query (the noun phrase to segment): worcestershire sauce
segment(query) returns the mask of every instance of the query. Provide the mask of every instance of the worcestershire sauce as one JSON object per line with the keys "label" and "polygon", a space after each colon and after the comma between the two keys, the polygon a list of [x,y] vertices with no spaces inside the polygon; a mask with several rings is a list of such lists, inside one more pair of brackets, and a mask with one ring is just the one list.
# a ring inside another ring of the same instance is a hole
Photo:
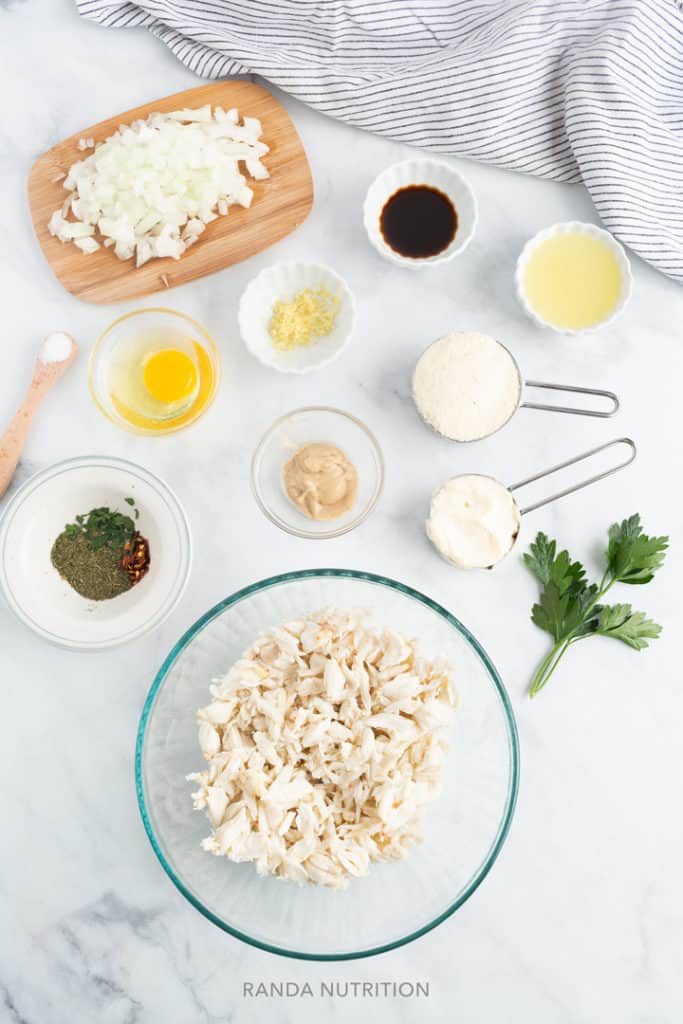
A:
{"label": "worcestershire sauce", "polygon": [[387,200],[380,214],[380,228],[383,238],[392,249],[403,256],[413,258],[425,258],[443,252],[451,243],[456,233],[458,222],[456,210],[447,195],[432,187],[424,185],[414,185],[400,189]]}

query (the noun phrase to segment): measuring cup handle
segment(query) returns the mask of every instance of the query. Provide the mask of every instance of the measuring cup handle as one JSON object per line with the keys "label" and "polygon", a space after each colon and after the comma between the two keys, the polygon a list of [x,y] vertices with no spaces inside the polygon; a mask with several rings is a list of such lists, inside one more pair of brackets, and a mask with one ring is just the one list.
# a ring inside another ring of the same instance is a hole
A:
{"label": "measuring cup handle", "polygon": [[525,387],[534,388],[599,397],[607,399],[611,403],[611,407],[605,410],[570,407],[565,406],[527,402],[522,402],[520,407],[538,410],[549,411],[600,418],[608,418],[612,416],[618,411],[620,404],[617,395],[610,391],[534,381],[525,381]]}
{"label": "measuring cup handle", "polygon": [[626,445],[630,450],[628,457],[623,461],[610,468],[535,503],[520,509],[521,516],[567,495],[588,486],[613,474],[626,467],[635,459],[637,452],[636,445],[632,439],[624,437],[610,441],[541,472],[522,481],[510,487],[509,491],[513,492],[529,484],[589,458],[605,450],[618,445]]}

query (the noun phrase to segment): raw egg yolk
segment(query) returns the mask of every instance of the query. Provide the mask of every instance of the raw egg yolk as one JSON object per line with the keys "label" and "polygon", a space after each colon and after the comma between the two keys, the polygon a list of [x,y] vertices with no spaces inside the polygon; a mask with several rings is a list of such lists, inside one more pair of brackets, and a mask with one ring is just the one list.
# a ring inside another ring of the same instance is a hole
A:
{"label": "raw egg yolk", "polygon": [[164,403],[174,403],[190,397],[195,390],[197,383],[197,368],[188,354],[175,349],[162,349],[149,356],[144,365],[144,385],[148,392],[157,400]]}

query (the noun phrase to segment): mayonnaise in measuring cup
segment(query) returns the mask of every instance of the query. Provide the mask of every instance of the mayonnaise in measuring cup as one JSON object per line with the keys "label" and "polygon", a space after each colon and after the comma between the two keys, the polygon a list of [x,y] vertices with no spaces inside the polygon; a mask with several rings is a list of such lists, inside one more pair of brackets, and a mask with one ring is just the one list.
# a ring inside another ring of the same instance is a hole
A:
{"label": "mayonnaise in measuring cup", "polygon": [[428,536],[439,552],[451,563],[461,568],[490,568],[510,552],[520,530],[520,511],[511,493],[501,482],[487,476],[470,474],[451,478],[433,493],[426,528]]}

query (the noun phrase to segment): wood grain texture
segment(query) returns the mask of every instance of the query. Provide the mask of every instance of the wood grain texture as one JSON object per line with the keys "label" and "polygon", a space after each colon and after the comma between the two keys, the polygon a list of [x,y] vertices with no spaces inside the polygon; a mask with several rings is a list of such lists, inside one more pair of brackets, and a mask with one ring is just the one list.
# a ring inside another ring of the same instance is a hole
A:
{"label": "wood grain texture", "polygon": [[35,362],[33,377],[28,391],[20,407],[0,439],[0,497],[5,493],[11,481],[25,444],[33,418],[47,393],[65,373],[76,359],[78,347],[71,337],[71,352],[66,358],[58,362],[43,362],[40,352]]}
{"label": "wood grain texture", "polygon": [[[287,112],[264,87],[248,82],[227,81],[208,84],[148,103],[85,129],[47,151],[32,165],[28,185],[29,202],[35,233],[52,270],[67,290],[84,301],[96,303],[116,303],[163,291],[217,271],[256,254],[291,233],[305,220],[313,204],[313,182],[304,148]],[[110,249],[102,248],[91,256],[80,252],[72,243],[62,243],[48,233],[47,224],[54,210],[60,208],[67,194],[56,175],[66,172],[72,163],[88,154],[78,150],[78,139],[91,136],[98,144],[120,127],[155,111],[168,112],[183,108],[196,108],[206,104],[238,108],[241,115],[257,117],[262,121],[262,139],[271,149],[263,159],[271,177],[264,181],[247,180],[255,195],[249,210],[234,205],[227,214],[210,223],[197,243],[178,259],[153,259],[137,270],[133,260],[120,261]]]}

